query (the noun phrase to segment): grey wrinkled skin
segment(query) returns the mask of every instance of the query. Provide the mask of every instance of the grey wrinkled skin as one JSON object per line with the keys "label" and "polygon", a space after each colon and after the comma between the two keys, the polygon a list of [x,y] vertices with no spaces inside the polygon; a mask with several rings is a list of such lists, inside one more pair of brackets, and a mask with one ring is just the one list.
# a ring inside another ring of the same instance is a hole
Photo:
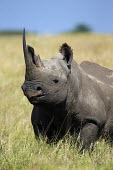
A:
{"label": "grey wrinkled skin", "polygon": [[32,123],[35,135],[38,140],[40,134],[47,137],[49,143],[53,141],[59,141],[68,131],[76,140],[80,135],[80,140],[82,147],[79,153],[82,153],[84,149],[88,149],[99,137],[102,133],[106,138],[109,136],[112,142],[113,138],[113,71],[106,68],[102,67],[97,64],[85,61],[78,65],[73,59],[73,54],[72,50],[66,43],[62,45],[59,51],[61,53],[48,60],[41,60],[39,55],[36,56],[33,48],[29,46],[26,46],[25,33],[24,29],[23,36],[23,46],[25,62],[26,68],[25,81],[22,87],[24,94],[28,99],[30,103],[34,105],[31,118]]}

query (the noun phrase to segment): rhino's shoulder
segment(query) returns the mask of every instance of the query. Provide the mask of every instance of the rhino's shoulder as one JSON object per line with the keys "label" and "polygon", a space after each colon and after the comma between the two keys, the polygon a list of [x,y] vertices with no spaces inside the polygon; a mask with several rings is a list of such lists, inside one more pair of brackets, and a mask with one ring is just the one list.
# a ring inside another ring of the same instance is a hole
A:
{"label": "rhino's shoulder", "polygon": [[113,85],[113,70],[111,70],[107,68],[101,66],[95,63],[94,63],[87,61],[83,61],[80,65],[81,68],[88,74],[95,77],[96,78],[102,82],[107,83],[105,84]]}

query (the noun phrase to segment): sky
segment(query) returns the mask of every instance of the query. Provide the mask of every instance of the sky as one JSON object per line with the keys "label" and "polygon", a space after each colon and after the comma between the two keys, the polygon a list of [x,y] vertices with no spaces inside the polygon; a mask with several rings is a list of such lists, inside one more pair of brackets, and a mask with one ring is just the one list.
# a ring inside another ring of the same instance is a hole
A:
{"label": "sky", "polygon": [[7,29],[14,30],[21,30],[25,27],[27,31],[34,31],[41,34],[54,34],[59,33],[73,29],[77,24],[81,24],[82,23],[86,24],[90,26],[94,32],[101,33],[113,33],[113,0],[0,0],[0,30],[9,30]]}

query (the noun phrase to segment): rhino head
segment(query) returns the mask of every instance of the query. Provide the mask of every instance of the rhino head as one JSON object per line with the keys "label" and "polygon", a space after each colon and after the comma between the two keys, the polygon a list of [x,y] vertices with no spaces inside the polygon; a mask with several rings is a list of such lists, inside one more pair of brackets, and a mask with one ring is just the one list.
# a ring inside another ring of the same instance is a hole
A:
{"label": "rhino head", "polygon": [[72,50],[71,49],[66,43],[61,45],[59,52],[61,52],[57,55],[48,60],[44,60],[42,61],[39,55],[36,55],[34,50],[31,46],[27,45],[26,46],[25,29],[23,32],[23,48],[25,63],[26,67],[25,80],[22,86],[23,94],[27,97],[31,104],[36,105],[36,106],[41,103],[54,104],[58,104],[66,100],[67,93],[68,89],[68,78],[71,73],[71,64],[73,56]]}

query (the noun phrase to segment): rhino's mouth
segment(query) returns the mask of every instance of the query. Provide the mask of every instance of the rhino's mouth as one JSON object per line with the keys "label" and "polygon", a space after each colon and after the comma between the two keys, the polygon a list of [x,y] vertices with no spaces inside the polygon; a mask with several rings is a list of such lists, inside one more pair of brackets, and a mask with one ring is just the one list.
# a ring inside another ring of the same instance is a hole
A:
{"label": "rhino's mouth", "polygon": [[39,101],[45,97],[45,94],[43,93],[41,94],[39,94],[30,98],[27,99],[29,100],[31,104],[35,105],[39,103]]}

